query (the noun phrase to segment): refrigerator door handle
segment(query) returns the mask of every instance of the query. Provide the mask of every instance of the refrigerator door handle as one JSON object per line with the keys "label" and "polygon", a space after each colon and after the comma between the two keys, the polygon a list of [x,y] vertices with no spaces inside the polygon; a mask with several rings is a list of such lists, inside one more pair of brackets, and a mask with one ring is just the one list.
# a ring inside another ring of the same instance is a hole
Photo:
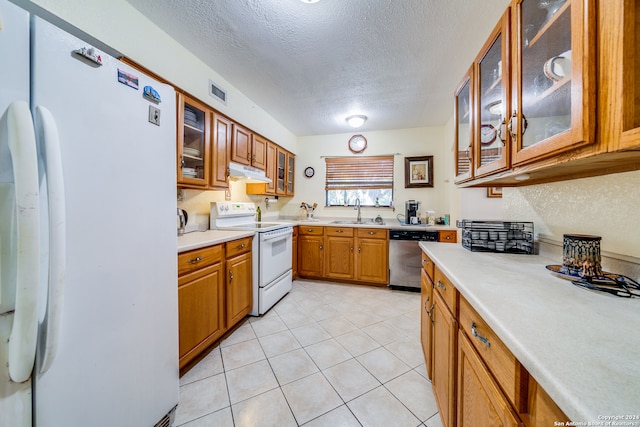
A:
{"label": "refrigerator door handle", "polygon": [[8,143],[13,168],[17,215],[17,267],[14,315],[8,346],[8,363],[10,379],[16,382],[23,382],[29,379],[33,368],[36,350],[38,321],[39,255],[40,246],[39,185],[36,141],[31,114],[28,104],[23,101],[15,101],[7,109],[7,119]]}
{"label": "refrigerator door handle", "polygon": [[35,120],[37,133],[40,141],[46,169],[49,229],[49,262],[47,302],[45,322],[46,331],[42,338],[40,354],[40,373],[46,372],[51,365],[57,351],[60,335],[64,296],[64,290],[66,267],[66,218],[64,184],[61,153],[58,129],[54,118],[50,111],[44,107],[38,105],[35,110]]}

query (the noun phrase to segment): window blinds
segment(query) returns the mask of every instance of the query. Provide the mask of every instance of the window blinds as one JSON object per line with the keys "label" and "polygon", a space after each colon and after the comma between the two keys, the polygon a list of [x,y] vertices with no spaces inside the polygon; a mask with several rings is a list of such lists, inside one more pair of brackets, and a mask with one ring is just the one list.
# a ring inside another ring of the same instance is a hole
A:
{"label": "window blinds", "polygon": [[393,156],[377,156],[375,157],[352,157],[326,158],[326,190],[380,189],[393,189],[393,182],[394,160]]}

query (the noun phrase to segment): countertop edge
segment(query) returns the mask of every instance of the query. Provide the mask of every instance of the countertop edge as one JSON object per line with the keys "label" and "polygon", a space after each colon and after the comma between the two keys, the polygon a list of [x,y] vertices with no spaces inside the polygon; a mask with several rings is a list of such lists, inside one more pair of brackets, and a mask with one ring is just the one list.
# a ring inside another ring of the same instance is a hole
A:
{"label": "countertop edge", "polygon": [[242,231],[220,230],[207,230],[205,231],[188,233],[178,237],[177,252],[180,253],[188,251],[218,244],[255,235],[255,231]]}

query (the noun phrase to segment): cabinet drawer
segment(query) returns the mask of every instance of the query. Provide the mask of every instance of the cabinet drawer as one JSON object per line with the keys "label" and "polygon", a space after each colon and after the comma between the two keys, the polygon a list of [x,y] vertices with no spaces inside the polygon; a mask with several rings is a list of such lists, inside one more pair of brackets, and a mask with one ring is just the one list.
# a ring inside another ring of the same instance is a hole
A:
{"label": "cabinet drawer", "polygon": [[379,228],[357,228],[357,237],[365,238],[384,239],[388,239],[388,230]]}
{"label": "cabinet drawer", "polygon": [[229,258],[247,252],[251,250],[252,241],[253,237],[249,237],[245,238],[232,241],[226,243],[226,257]]}
{"label": "cabinet drawer", "polygon": [[434,286],[436,290],[442,297],[452,314],[456,317],[457,309],[457,291],[455,287],[449,280],[440,270],[437,265],[434,268]]}
{"label": "cabinet drawer", "polygon": [[354,228],[350,227],[325,227],[325,235],[327,236],[348,237],[352,237],[354,234]]}
{"label": "cabinet drawer", "polygon": [[515,357],[491,329],[464,298],[460,297],[459,325],[469,338],[472,345],[481,357],[507,397],[516,408],[522,404],[521,393],[526,392],[521,385],[521,379],[526,381],[526,374],[522,370],[521,366]]}
{"label": "cabinet drawer", "polygon": [[299,234],[302,235],[323,235],[324,231],[324,227],[320,226],[312,226],[300,225],[299,228]]}
{"label": "cabinet drawer", "polygon": [[455,230],[440,230],[439,233],[439,242],[441,242],[456,243],[457,239],[457,231]]}
{"label": "cabinet drawer", "polygon": [[185,274],[216,263],[222,261],[223,257],[223,245],[216,245],[181,253],[178,254],[178,275],[180,276]]}
{"label": "cabinet drawer", "polygon": [[430,279],[433,281],[434,279],[434,263],[426,253],[422,252],[422,267],[425,271]]}

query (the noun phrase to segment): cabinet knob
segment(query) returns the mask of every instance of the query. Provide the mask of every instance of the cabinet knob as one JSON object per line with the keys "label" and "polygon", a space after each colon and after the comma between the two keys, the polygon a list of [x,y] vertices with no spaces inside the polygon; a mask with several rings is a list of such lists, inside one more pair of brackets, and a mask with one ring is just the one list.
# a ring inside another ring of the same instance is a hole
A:
{"label": "cabinet knob", "polygon": [[429,263],[429,261],[425,259],[425,260],[422,261],[424,265],[428,265]]}
{"label": "cabinet knob", "polygon": [[321,250],[323,250],[323,245],[320,245],[319,248]]}
{"label": "cabinet knob", "polygon": [[439,281],[438,279],[437,284],[437,285],[440,289],[445,290],[446,290],[446,286],[443,285],[440,279]]}
{"label": "cabinet knob", "polygon": [[233,274],[232,270],[229,270],[229,281],[230,285],[233,279]]}
{"label": "cabinet knob", "polygon": [[378,234],[376,232],[370,231],[369,230],[368,234],[373,235]]}
{"label": "cabinet knob", "polygon": [[236,249],[241,249],[245,248],[246,245],[243,243],[242,243],[236,247],[238,248]]}
{"label": "cabinet knob", "polygon": [[342,233],[345,231],[341,229],[339,229],[335,231],[338,233]]}
{"label": "cabinet knob", "polygon": [[202,260],[202,257],[199,256],[193,259],[188,260],[189,263],[194,264]]}

